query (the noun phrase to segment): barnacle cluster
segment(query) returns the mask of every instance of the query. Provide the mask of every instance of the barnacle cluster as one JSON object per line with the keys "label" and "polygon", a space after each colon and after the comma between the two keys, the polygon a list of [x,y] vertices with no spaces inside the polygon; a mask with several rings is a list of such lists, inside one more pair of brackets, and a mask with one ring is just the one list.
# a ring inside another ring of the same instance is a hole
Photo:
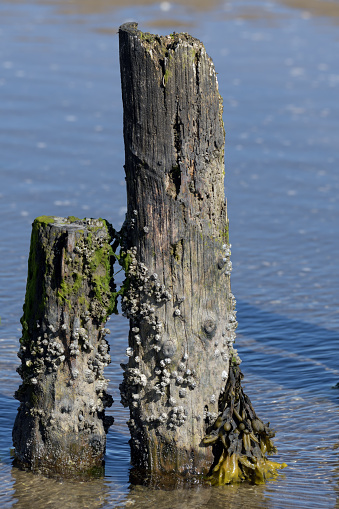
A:
{"label": "barnacle cluster", "polygon": [[[43,216],[34,220],[32,233],[26,296],[22,321],[23,330],[18,356],[22,362],[18,372],[26,384],[36,384],[34,380],[45,372],[51,373],[57,371],[60,365],[69,357],[78,357],[81,352],[91,353],[94,348],[93,338],[99,331],[98,350],[93,353],[93,364],[98,375],[102,375],[103,369],[110,361],[105,335],[110,332],[101,324],[116,307],[116,297],[114,283],[112,279],[110,235],[108,231],[108,225],[104,220],[86,219],[82,221],[75,218],[58,218]],[[63,254],[59,253],[57,246],[63,234],[63,226],[69,226],[81,232],[72,252],[63,249]],[[55,226],[54,241],[49,243],[44,231],[48,224]],[[57,264],[64,264],[64,273],[61,281],[56,281]],[[58,309],[63,309],[63,321]],[[85,282],[84,274],[90,273]],[[52,287],[56,287],[55,296]],[[87,235],[83,234],[85,227]],[[37,254],[39,247],[39,258]]]}
{"label": "barnacle cluster", "polygon": [[120,387],[123,403],[127,405],[133,398],[132,406],[137,407],[138,396],[134,393],[147,384],[143,383],[136,383],[136,375],[139,380],[146,376],[140,372],[139,365],[142,361],[146,350],[149,346],[141,343],[146,334],[144,329],[147,328],[147,336],[150,341],[150,347],[159,359],[159,364],[155,369],[155,374],[158,379],[154,386],[155,394],[164,395],[164,388],[170,383],[170,375],[166,368],[171,362],[170,356],[166,352],[166,346],[162,340],[163,324],[156,314],[156,308],[173,298],[171,294],[159,281],[156,273],[151,274],[145,264],[137,261],[136,254],[136,248],[131,247],[128,251],[120,253],[119,262],[125,270],[126,278],[121,292],[122,296],[122,313],[131,320],[130,346],[125,350],[129,360],[128,366],[122,365],[124,371],[124,381]]}
{"label": "barnacle cluster", "polygon": [[145,264],[137,261],[136,255],[137,249],[133,247],[124,252],[119,255],[119,262],[124,268],[126,274],[126,278],[121,292],[122,296],[122,305],[123,315],[130,319],[139,320],[149,323],[153,327],[156,335],[161,331],[161,326],[158,322],[155,315],[155,308],[152,302],[156,304],[164,303],[172,299],[172,296],[166,287],[159,282],[157,273],[149,274],[149,271]]}
{"label": "barnacle cluster", "polygon": [[277,475],[277,469],[284,468],[286,464],[280,464],[267,459],[266,454],[275,453],[276,449],[271,440],[275,434],[268,424],[264,424],[257,416],[248,397],[243,391],[241,384],[242,376],[237,358],[233,357],[230,363],[229,377],[224,392],[219,399],[219,415],[211,427],[207,429],[208,433],[203,440],[204,445],[213,445],[213,451],[216,459],[212,467],[208,478],[212,485],[220,485],[247,480],[257,484],[263,483],[269,478]]}
{"label": "barnacle cluster", "polygon": [[[173,289],[162,284],[161,276],[148,268],[145,264],[138,260],[136,247],[126,248],[122,238],[119,240],[121,247],[120,254],[116,256],[124,270],[126,278],[121,289],[123,314],[130,320],[129,346],[126,351],[128,363],[121,365],[124,371],[124,380],[120,386],[121,400],[125,406],[129,406],[133,417],[133,435],[139,423],[142,428],[145,423],[139,421],[140,411],[143,407],[142,401],[151,399],[156,403],[161,401],[161,405],[153,405],[145,419],[148,424],[152,423],[152,427],[163,425],[174,431],[187,421],[187,410],[181,412],[186,399],[199,385],[199,379],[193,366],[189,362],[188,350],[184,349],[180,355],[175,337],[170,337],[167,326],[159,316],[159,308],[166,304],[170,316],[172,312],[174,320],[183,321],[185,318],[180,307],[186,297],[179,295],[173,296]],[[211,342],[215,347],[213,351],[216,358],[220,359],[222,369],[220,373],[222,382],[227,381],[229,353],[235,338],[236,321],[235,300],[231,293],[228,314],[228,319],[221,337],[216,337]],[[197,420],[203,418],[205,423],[212,424],[218,415],[213,407],[217,405],[218,394],[215,390],[215,394],[211,393],[209,403],[212,407],[197,413]],[[214,337],[217,324],[212,318],[208,317],[202,323],[202,335],[210,340]],[[219,270],[231,271],[230,256],[230,244],[223,244]]]}

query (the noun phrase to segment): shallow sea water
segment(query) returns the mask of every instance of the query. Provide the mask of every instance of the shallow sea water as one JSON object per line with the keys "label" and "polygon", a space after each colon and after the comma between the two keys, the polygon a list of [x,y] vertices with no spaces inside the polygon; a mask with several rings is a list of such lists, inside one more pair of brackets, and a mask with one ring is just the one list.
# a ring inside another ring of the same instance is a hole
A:
{"label": "shallow sea water", "polygon": [[[170,2],[89,0],[0,1],[0,218],[0,317],[0,508],[13,508],[169,508],[339,508],[339,389],[334,388],[339,381],[339,309],[338,258],[339,174],[338,170],[339,128],[339,2],[320,0],[205,2],[190,0],[176,4]],[[226,186],[233,260],[232,289],[237,300],[238,322],[237,347],[241,357],[246,389],[259,416],[276,430],[277,460],[288,464],[277,479],[262,486],[238,485],[215,488],[181,486],[174,491],[130,485],[128,411],[121,406],[118,387],[123,375],[119,363],[124,361],[128,329],[127,321],[119,315],[109,321],[112,364],[105,370],[115,402],[109,411],[116,419],[108,435],[105,477],[85,483],[49,480],[12,467],[11,431],[18,406],[12,395],[21,381],[16,373],[20,320],[24,299],[31,224],[37,215],[75,215],[81,217],[105,217],[118,229],[123,221],[126,204],[117,29],[122,22],[136,20],[141,30],[163,34],[184,30],[203,41],[215,64],[224,105],[226,136]]]}

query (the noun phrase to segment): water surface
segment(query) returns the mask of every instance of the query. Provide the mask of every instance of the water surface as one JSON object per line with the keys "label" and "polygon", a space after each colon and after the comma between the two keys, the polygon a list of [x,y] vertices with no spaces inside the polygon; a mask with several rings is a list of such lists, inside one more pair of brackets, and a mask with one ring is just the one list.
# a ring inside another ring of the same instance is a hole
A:
{"label": "water surface", "polygon": [[[0,506],[4,508],[144,507],[151,508],[281,508],[338,507],[338,390],[332,388],[339,380],[338,351],[339,347],[338,222],[339,203],[338,142],[339,122],[338,101],[339,79],[339,2],[314,0],[198,2],[193,0],[179,3],[143,1],[0,1],[0,168],[1,176],[0,199],[0,315],[2,319],[0,330]],[[126,209],[122,120],[117,31],[120,24],[129,20],[138,20],[140,28],[162,34],[184,30],[201,39],[215,64],[224,105],[226,136],[226,184],[233,260],[232,289],[236,297],[239,323],[237,347],[243,361],[246,389],[258,414],[277,431],[278,460],[289,465],[275,481],[263,486],[240,485],[209,489],[199,486],[168,491],[129,485],[128,411],[121,406],[118,387],[123,375],[119,364],[125,360],[128,324],[121,315],[110,320],[112,364],[106,370],[115,403],[109,411],[116,419],[108,435],[105,478],[83,483],[50,481],[12,468],[11,433],[18,403],[12,397],[21,380],[16,373],[20,318],[24,299],[31,223],[39,215],[75,215],[81,217],[105,217],[119,229]]]}

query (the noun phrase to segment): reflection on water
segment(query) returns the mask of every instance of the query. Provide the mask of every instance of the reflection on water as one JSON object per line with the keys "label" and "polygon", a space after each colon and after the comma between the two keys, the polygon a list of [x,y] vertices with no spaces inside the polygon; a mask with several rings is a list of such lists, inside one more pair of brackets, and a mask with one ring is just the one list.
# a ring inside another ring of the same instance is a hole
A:
{"label": "reflection on water", "polygon": [[[338,508],[338,469],[339,389],[333,389],[339,380],[339,368],[336,355],[339,345],[338,251],[339,175],[337,170],[339,61],[338,57],[338,2],[319,0],[181,2],[113,1],[55,1],[47,2],[0,1],[0,86],[2,114],[0,118],[1,185],[0,190],[0,314],[2,318],[0,338],[0,508],[91,507],[155,507],[262,508]],[[226,130],[226,188],[231,229],[233,271],[232,288],[237,300],[239,326],[237,344],[242,359],[246,390],[259,416],[276,429],[277,461],[289,464],[275,481],[263,486],[238,485],[211,489],[201,486],[182,486],[175,490],[130,485],[128,411],[120,405],[121,362],[125,361],[128,326],[123,316],[113,317],[110,322],[112,363],[105,372],[115,401],[109,412],[116,420],[108,435],[105,477],[85,483],[44,479],[13,468],[10,452],[12,427],[18,406],[12,395],[19,384],[17,350],[24,296],[31,222],[40,214],[105,217],[118,229],[124,218],[126,204],[122,134],[122,112],[116,28],[127,19],[139,20],[141,29],[163,32],[185,29],[204,42],[218,70]]]}
{"label": "reflection on water", "polygon": [[108,504],[110,497],[110,488],[108,484],[104,479],[100,479],[82,483],[78,485],[65,481],[60,482],[49,479],[44,479],[29,472],[23,472],[18,469],[13,468],[11,472],[12,478],[14,482],[12,487],[13,497],[18,501],[12,506],[18,509],[24,509],[36,507],[37,502],[40,507],[49,507],[52,509],[66,508],[73,509],[77,507],[92,509],[98,509]]}

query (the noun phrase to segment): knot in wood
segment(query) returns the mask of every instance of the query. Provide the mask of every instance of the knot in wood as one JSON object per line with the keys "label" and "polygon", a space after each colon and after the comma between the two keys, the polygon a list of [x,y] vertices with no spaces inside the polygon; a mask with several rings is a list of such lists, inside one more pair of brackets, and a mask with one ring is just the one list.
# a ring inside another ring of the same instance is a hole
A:
{"label": "knot in wood", "polygon": [[211,319],[207,319],[203,324],[203,329],[207,336],[211,338],[212,337],[213,337],[216,331],[217,325],[215,321]]}
{"label": "knot in wood", "polygon": [[163,349],[163,351],[164,355],[168,358],[172,358],[174,355],[176,351],[176,349],[175,345],[172,341],[168,341],[164,344]]}

